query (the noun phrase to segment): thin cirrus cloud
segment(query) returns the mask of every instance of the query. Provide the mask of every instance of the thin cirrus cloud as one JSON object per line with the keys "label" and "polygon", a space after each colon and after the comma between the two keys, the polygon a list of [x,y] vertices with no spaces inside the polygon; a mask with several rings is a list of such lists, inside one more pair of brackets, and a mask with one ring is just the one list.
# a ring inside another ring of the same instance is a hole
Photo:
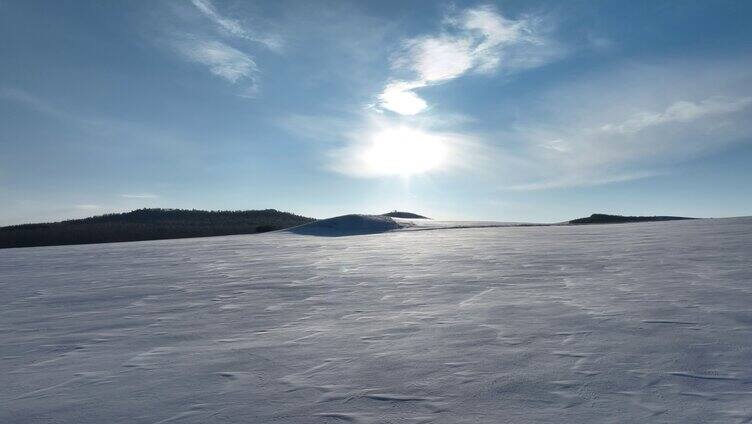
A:
{"label": "thin cirrus cloud", "polygon": [[123,198],[130,199],[154,199],[159,197],[155,194],[147,193],[137,193],[135,194],[123,194],[119,195]]}
{"label": "thin cirrus cloud", "polygon": [[[499,163],[508,171],[501,186],[508,189],[528,190],[597,185],[650,177],[674,171],[678,163],[739,143],[748,143],[752,134],[752,91],[748,88],[747,59],[706,65],[701,76],[689,70],[697,69],[694,61],[648,66],[628,66],[601,76],[590,76],[583,81],[554,90],[544,96],[546,109],[530,108],[528,121],[505,133],[503,139],[515,141],[521,148],[515,151],[498,145]],[[516,164],[505,160],[513,156]]]}
{"label": "thin cirrus cloud", "polygon": [[94,204],[78,204],[73,206],[75,209],[84,210],[95,210],[102,209],[102,206]]}
{"label": "thin cirrus cloud", "polygon": [[683,100],[675,102],[661,112],[644,112],[636,114],[630,118],[618,124],[605,124],[600,129],[605,132],[626,133],[634,133],[653,126],[676,122],[681,123],[687,123],[707,116],[727,114],[740,111],[752,104],[752,97],[732,98],[716,96],[696,102]]}
{"label": "thin cirrus cloud", "polygon": [[109,143],[119,143],[125,139],[131,146],[137,146],[141,149],[148,148],[150,152],[154,153],[158,152],[160,159],[164,154],[174,159],[175,151],[192,152],[195,146],[178,133],[160,128],[102,115],[81,112],[72,107],[65,107],[59,103],[18,88],[8,87],[0,87],[0,99],[6,99],[35,112],[73,126],[86,134],[82,141],[87,140],[98,145],[105,141]]}
{"label": "thin cirrus cloud", "polygon": [[[696,101],[680,100],[674,102],[661,112],[646,110],[623,119],[616,117],[605,118],[615,123],[591,126],[586,123],[581,126],[551,128],[544,131],[528,128],[517,129],[517,136],[528,141],[527,147],[516,156],[527,166],[523,171],[510,165],[509,170],[525,180],[507,184],[505,188],[516,190],[533,190],[606,184],[663,175],[671,164],[713,151],[752,135],[752,126],[746,123],[752,101],[749,97],[730,98],[712,97]],[[533,141],[539,137],[547,140],[537,143]]]}
{"label": "thin cirrus cloud", "polygon": [[245,27],[237,20],[223,16],[218,12],[213,4],[208,0],[192,0],[191,3],[203,14],[220,28],[225,34],[236,37],[260,43],[272,50],[277,51],[282,48],[282,42],[277,36],[266,34],[261,34],[253,31]]}
{"label": "thin cirrus cloud", "polygon": [[256,78],[259,71],[255,62],[251,57],[236,49],[218,41],[198,40],[192,40],[184,42],[178,44],[179,51],[192,61],[206,65],[210,69],[211,73],[232,83],[237,83],[244,80],[251,82],[251,89],[255,90],[256,82]]}
{"label": "thin cirrus cloud", "polygon": [[482,74],[491,74],[501,69],[511,70],[529,68],[541,65],[561,54],[560,48],[545,38],[540,30],[539,20],[532,17],[525,17],[515,20],[504,18],[493,6],[482,6],[465,10],[457,15],[446,18],[440,33],[407,40],[403,43],[403,49],[394,59],[392,64],[395,69],[405,69],[415,74],[415,78],[410,80],[391,80],[377,97],[379,107],[402,115],[415,115],[427,109],[428,103],[418,95],[414,90],[454,80],[470,72]]}
{"label": "thin cirrus cloud", "polygon": [[[242,97],[254,98],[258,94],[260,70],[254,57],[236,46],[230,45],[230,39],[238,39],[242,41],[249,41],[257,45],[261,45],[270,50],[278,52],[282,49],[282,41],[274,35],[253,31],[241,24],[238,20],[229,18],[220,14],[212,2],[208,0],[191,0],[192,10],[199,12],[201,17],[208,19],[213,25],[210,30],[199,31],[195,30],[188,32],[181,30],[175,31],[172,35],[172,47],[185,58],[193,62],[206,66],[212,74],[236,86],[240,89],[238,94]],[[207,35],[213,31],[215,35]]]}

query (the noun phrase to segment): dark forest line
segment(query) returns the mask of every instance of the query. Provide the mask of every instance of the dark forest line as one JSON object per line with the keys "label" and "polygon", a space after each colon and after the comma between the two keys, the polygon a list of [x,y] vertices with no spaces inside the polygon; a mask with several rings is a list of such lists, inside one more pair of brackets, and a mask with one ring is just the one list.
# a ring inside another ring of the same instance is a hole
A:
{"label": "dark forest line", "polygon": [[168,209],[140,209],[129,212],[109,214],[80,219],[49,223],[26,224],[0,227],[0,248],[43,246],[135,241],[261,233],[287,228],[312,222],[314,219],[273,209],[237,211],[215,211]]}
{"label": "dark forest line", "polygon": [[695,219],[695,218],[671,216],[626,216],[602,214],[593,214],[588,217],[580,218],[569,221],[570,224],[604,224],[627,223],[647,222],[680,220]]}

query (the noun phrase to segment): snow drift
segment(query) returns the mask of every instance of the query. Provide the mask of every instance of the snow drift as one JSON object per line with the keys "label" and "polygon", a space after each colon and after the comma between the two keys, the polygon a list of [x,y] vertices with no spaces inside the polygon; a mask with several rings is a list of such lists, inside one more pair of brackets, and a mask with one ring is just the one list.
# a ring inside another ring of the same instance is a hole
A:
{"label": "snow drift", "polygon": [[333,237],[342,236],[372,234],[381,233],[402,228],[392,217],[376,215],[366,215],[350,214],[317,221],[307,224],[291,228],[283,231],[304,235],[328,236]]}

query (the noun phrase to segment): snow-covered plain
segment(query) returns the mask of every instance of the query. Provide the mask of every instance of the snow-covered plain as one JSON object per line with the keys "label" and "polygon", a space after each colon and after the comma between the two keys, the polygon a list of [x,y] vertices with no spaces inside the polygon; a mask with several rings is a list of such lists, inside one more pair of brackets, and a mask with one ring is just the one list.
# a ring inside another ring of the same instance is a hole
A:
{"label": "snow-covered plain", "polygon": [[423,231],[398,231],[354,237],[316,237],[286,233],[113,244],[0,250],[0,423],[612,423],[672,422],[689,423],[752,423],[752,218],[616,225],[482,228]]}

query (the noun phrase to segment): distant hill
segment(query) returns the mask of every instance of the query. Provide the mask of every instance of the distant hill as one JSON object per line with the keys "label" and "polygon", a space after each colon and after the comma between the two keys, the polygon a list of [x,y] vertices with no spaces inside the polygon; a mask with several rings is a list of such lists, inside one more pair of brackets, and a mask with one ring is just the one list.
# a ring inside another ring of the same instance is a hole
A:
{"label": "distant hill", "polygon": [[260,233],[292,227],[312,222],[314,219],[272,209],[239,211],[214,211],[167,209],[140,209],[125,213],[109,214],[87,218],[51,223],[28,224],[0,227],[0,248],[99,243],[149,240]]}
{"label": "distant hill", "polygon": [[394,218],[420,219],[430,219],[430,218],[420,215],[408,212],[394,211],[380,215],[382,216],[386,216]]}
{"label": "distant hill", "polygon": [[366,215],[350,214],[317,221],[296,227],[290,228],[285,231],[302,235],[308,235],[334,237],[360,235],[381,233],[401,228],[401,226],[390,217],[382,215]]}
{"label": "distant hill", "polygon": [[569,221],[570,224],[603,224],[626,223],[642,222],[665,221],[695,219],[695,218],[668,216],[626,216],[602,214],[593,214],[589,217],[581,218]]}

